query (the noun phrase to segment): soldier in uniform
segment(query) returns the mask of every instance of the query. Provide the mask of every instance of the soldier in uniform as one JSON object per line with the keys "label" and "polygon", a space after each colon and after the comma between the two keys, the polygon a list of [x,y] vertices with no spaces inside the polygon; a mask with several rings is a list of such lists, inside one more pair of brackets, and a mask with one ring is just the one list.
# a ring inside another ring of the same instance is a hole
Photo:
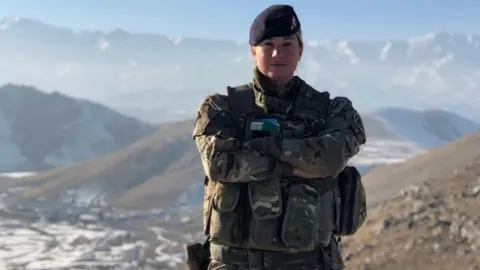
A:
{"label": "soldier in uniform", "polygon": [[[208,237],[209,258],[208,269],[344,269],[336,235],[353,234],[362,224],[366,216],[364,193],[356,192],[356,198],[344,199],[339,191],[340,176],[345,170],[348,160],[359,152],[359,147],[367,140],[360,116],[347,97],[331,98],[328,92],[318,92],[294,73],[303,54],[303,45],[300,22],[293,8],[288,5],[273,5],[261,12],[254,21],[250,30],[251,53],[256,62],[252,82],[237,87],[227,87],[228,95],[218,93],[209,96],[200,104],[193,133],[201,157],[205,172],[204,230]],[[341,207],[340,200],[349,201],[348,207]],[[356,216],[342,212],[347,208],[355,212]],[[349,225],[339,224],[348,220]]]}

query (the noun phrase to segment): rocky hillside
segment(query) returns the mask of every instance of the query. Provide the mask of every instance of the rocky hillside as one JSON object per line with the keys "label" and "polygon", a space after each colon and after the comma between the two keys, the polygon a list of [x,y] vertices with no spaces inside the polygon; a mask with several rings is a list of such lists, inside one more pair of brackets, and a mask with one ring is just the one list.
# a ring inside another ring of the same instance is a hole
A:
{"label": "rocky hillside", "polygon": [[33,171],[68,165],[101,156],[124,147],[154,131],[154,127],[133,118],[122,115],[102,105],[85,100],[77,99],[55,92],[49,94],[32,87],[8,84],[0,87],[0,172],[13,171]]}
{"label": "rocky hillside", "polygon": [[[127,211],[102,204],[102,193],[95,193],[93,189],[64,189],[96,179],[117,193],[119,187],[130,188],[130,197],[124,196],[117,200],[110,198],[110,202],[123,201],[124,206],[137,206],[144,209],[154,205],[165,205],[178,199],[179,186],[187,187],[190,180],[183,175],[173,173],[181,169],[189,168],[192,160],[196,160],[196,153],[188,151],[188,146],[183,148],[184,158],[180,162],[162,166],[155,166],[147,160],[162,160],[162,156],[153,154],[164,148],[166,156],[173,154],[165,147],[171,139],[179,135],[179,130],[172,128],[183,125],[186,130],[193,122],[172,124],[159,129],[159,133],[134,144],[126,151],[112,154],[99,165],[92,162],[54,170],[42,173],[33,178],[1,179],[0,208],[0,227],[2,231],[0,247],[0,266],[27,269],[50,268],[63,269],[184,269],[183,244],[201,238],[201,234],[195,235],[201,228],[201,209],[196,208],[150,209],[143,211]],[[343,239],[347,269],[401,269],[395,267],[401,266],[405,269],[473,269],[474,259],[479,258],[475,222],[479,217],[476,208],[480,186],[480,150],[477,146],[480,142],[480,133],[416,157],[402,165],[387,166],[388,170],[382,172],[380,168],[372,170],[365,178],[369,200],[380,194],[372,191],[372,183],[380,181],[386,182],[383,192],[394,190],[391,196],[382,198],[391,201],[383,204],[375,211],[371,211],[366,225],[355,236]],[[417,185],[403,190],[398,197],[390,199],[409,183],[408,179],[413,179]],[[14,203],[17,195],[31,196],[32,200],[24,200],[22,204]],[[142,167],[145,174],[138,177],[128,168]],[[47,196],[63,192],[61,200],[54,203]],[[19,180],[24,185],[6,189],[7,184]],[[163,174],[176,176],[164,184]],[[111,166],[116,170],[104,170],[100,166]],[[182,142],[174,146],[180,149],[188,141]],[[14,243],[22,249],[10,249]],[[155,152],[148,149],[153,145],[157,145]],[[131,187],[138,183],[142,189]],[[457,268],[450,268],[452,260]],[[148,158],[141,158],[144,153]]]}
{"label": "rocky hillside", "polygon": [[[383,187],[382,192],[386,191],[393,199],[383,197],[386,201],[382,202],[370,213],[366,225],[355,235],[343,239],[343,251],[348,269],[413,269],[437,269],[441,270],[462,269],[480,269],[480,214],[478,207],[480,200],[480,132],[473,135],[426,154],[414,158],[400,165],[389,166],[373,171],[364,178],[368,191],[372,190],[371,182],[380,181],[388,182]],[[368,193],[369,198],[376,197],[377,193],[373,191]]]}
{"label": "rocky hillside", "polygon": [[[83,202],[94,200],[108,203],[120,207],[135,209],[161,208],[184,205],[192,206],[200,204],[203,199],[203,171],[195,144],[191,137],[193,121],[185,121],[161,125],[156,132],[122,149],[101,157],[66,167],[62,167],[37,174],[33,176],[0,183],[0,188],[10,188],[15,185],[25,185],[18,202],[36,200],[42,196],[53,200]],[[398,133],[383,123],[389,119],[371,115],[365,117],[369,141],[358,156],[351,162],[364,170],[371,169],[377,166],[404,161],[429,149],[407,139],[394,135]],[[471,129],[461,129],[463,136],[476,127],[473,123]],[[429,133],[430,138],[435,139],[435,133]],[[430,123],[419,117],[419,122]],[[411,122],[413,128],[418,128],[415,122]],[[409,127],[402,125],[402,130]],[[439,118],[444,114],[438,112]],[[388,181],[377,181],[384,184]],[[400,124],[392,123],[392,127]],[[421,111],[416,114],[422,115]]]}

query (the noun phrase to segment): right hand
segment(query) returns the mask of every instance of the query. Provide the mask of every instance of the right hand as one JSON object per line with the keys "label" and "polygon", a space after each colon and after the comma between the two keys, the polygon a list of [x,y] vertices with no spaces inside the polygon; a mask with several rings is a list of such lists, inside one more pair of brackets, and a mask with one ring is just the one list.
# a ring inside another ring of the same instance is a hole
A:
{"label": "right hand", "polygon": [[316,174],[310,173],[295,167],[294,169],[293,167],[293,176],[294,176],[306,179],[313,179],[324,178],[324,176]]}

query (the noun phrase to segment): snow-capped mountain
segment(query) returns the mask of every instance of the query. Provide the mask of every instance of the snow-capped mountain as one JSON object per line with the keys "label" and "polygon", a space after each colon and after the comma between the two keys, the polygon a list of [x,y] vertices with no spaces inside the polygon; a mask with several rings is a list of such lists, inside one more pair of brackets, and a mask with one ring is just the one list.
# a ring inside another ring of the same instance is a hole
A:
{"label": "snow-capped mountain", "polygon": [[[34,20],[17,18],[4,18],[0,24],[0,82],[24,83],[98,101],[126,113],[155,122],[192,117],[197,105],[206,94],[224,90],[226,85],[240,84],[250,80],[252,63],[246,42],[241,42],[185,38],[173,38],[158,34],[130,33],[119,29],[111,32],[79,31],[48,25]],[[326,42],[307,40],[306,50],[297,73],[318,89],[330,91],[334,95],[346,95],[352,98],[358,108],[402,107],[415,109],[432,108],[450,109],[470,119],[480,119],[480,37],[457,33],[433,33],[405,40],[358,41],[350,40],[334,40]]]}
{"label": "snow-capped mountain", "polygon": [[75,99],[56,92],[48,94],[31,87],[8,84],[0,87],[0,172],[23,170],[22,171],[38,170],[81,162],[100,156],[124,147],[154,131],[154,127],[133,118],[122,115],[102,105],[81,99]]}

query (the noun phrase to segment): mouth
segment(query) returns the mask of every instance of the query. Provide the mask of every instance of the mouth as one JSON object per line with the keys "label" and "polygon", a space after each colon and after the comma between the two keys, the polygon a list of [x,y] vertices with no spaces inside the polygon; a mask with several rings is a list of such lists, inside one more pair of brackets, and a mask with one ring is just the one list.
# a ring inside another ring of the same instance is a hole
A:
{"label": "mouth", "polygon": [[285,67],[286,65],[287,64],[274,63],[276,64],[272,64],[269,66],[276,67]]}

